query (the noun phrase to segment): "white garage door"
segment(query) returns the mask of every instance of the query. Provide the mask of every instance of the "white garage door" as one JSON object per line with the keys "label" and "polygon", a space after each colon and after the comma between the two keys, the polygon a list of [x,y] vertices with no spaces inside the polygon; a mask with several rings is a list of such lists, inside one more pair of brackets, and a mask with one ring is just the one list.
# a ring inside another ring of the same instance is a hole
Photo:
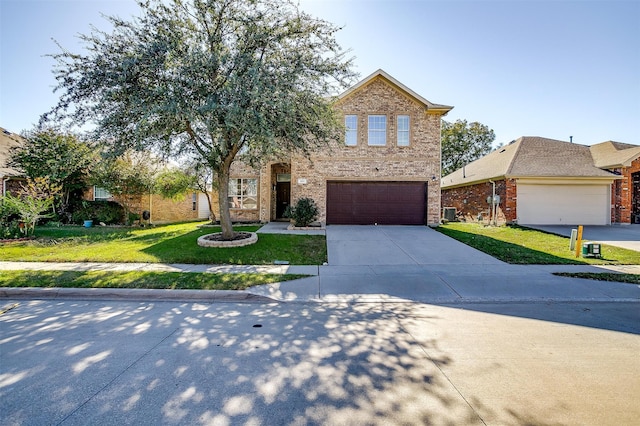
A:
{"label": "white garage door", "polygon": [[588,225],[610,225],[610,185],[556,185],[522,184],[517,185],[517,215],[519,224],[537,224]]}

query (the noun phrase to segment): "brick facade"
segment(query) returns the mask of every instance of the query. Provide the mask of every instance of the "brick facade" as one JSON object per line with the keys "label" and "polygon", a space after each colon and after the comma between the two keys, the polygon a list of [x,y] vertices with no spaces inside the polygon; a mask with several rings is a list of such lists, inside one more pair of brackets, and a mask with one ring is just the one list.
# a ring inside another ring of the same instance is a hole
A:
{"label": "brick facade", "polygon": [[147,208],[143,209],[151,211],[151,219],[153,223],[164,223],[198,219],[198,206],[199,198],[197,193],[185,193],[180,199],[176,200],[167,199],[154,194],[149,202],[149,197],[144,197]]}
{"label": "brick facade", "polygon": [[[156,194],[150,196],[146,195],[139,197],[133,197],[128,200],[131,212],[140,215],[145,210],[150,211],[152,223],[158,224],[198,219],[198,203],[200,202],[198,194],[189,192],[185,194],[180,198],[176,200],[168,199]],[[83,198],[87,200],[94,200],[94,187],[89,187],[84,193]],[[110,199],[121,204],[123,200],[119,197],[114,197]]]}
{"label": "brick facade", "polygon": [[[631,166],[612,170],[611,171],[624,177],[616,181],[612,184],[611,197],[611,203],[612,207],[611,212],[611,219],[612,223],[620,223],[624,224],[639,223],[640,207],[640,190],[637,188],[638,184],[634,188],[634,174],[640,173],[640,157],[631,162]],[[637,174],[636,181],[639,180]]]}
{"label": "brick facade", "polygon": [[[447,207],[454,207],[460,219],[473,222],[477,221],[488,223],[491,216],[491,205],[487,202],[487,198],[491,196],[493,192],[492,184],[489,182],[484,182],[473,185],[442,190],[442,205],[443,209]],[[495,188],[496,194],[501,198],[496,210],[497,211],[497,224],[512,223],[517,219],[516,209],[516,183],[514,179],[502,179],[495,182]]]}
{"label": "brick facade", "polygon": [[4,193],[15,194],[19,193],[22,189],[23,185],[25,184],[26,180],[22,178],[10,178],[4,181]]}
{"label": "brick facade", "polygon": [[[259,202],[258,211],[232,211],[232,220],[238,220],[244,216],[267,222],[275,219],[275,186],[277,173],[291,173],[291,203],[295,203],[298,198],[309,197],[316,202],[320,210],[319,221],[326,221],[326,199],[327,181],[334,180],[367,181],[419,181],[428,183],[427,224],[436,226],[440,220],[440,135],[441,113],[427,111],[423,104],[382,77],[377,76],[337,102],[335,106],[341,118],[347,115],[357,115],[357,145],[347,147],[343,140],[334,142],[312,154],[309,159],[296,155],[286,162],[272,162],[261,168],[259,172],[234,163],[232,177],[255,177],[259,179]],[[382,146],[368,146],[368,115],[384,115],[386,119],[386,144]],[[397,115],[406,115],[410,116],[409,146],[397,146]]]}

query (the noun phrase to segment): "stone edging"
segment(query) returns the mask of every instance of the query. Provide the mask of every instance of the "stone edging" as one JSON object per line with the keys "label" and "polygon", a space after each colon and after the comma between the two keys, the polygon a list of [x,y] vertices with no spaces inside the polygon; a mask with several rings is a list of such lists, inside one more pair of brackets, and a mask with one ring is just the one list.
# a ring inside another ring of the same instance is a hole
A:
{"label": "stone edging", "polygon": [[292,224],[287,227],[287,230],[324,230],[327,229],[323,226],[325,225],[320,226],[306,227],[297,227]]}
{"label": "stone edging", "polygon": [[213,234],[207,234],[202,236],[197,239],[197,245],[204,247],[215,247],[219,248],[232,247],[240,247],[250,245],[255,243],[258,241],[258,237],[255,232],[251,232],[251,237],[240,240],[224,241],[217,241],[206,239],[206,237]]}

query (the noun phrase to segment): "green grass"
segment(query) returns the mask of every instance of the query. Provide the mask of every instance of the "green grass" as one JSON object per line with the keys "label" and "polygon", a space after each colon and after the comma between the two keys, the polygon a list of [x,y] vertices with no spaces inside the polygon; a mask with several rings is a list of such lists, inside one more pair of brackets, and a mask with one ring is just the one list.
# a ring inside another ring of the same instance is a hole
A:
{"label": "green grass", "polygon": [[87,288],[123,288],[146,289],[182,289],[205,290],[243,290],[252,286],[303,278],[306,275],[284,274],[228,273],[219,274],[203,273],[160,272],[116,272],[94,271],[87,272],[79,271],[3,271],[0,275],[0,287]]}
{"label": "green grass", "polygon": [[[272,264],[276,259],[299,265],[318,265],[327,261],[326,243],[325,236],[268,234],[259,234],[258,243],[249,246],[233,248],[206,248],[197,245],[197,238],[203,235],[220,231],[219,227],[197,228],[201,223],[190,222],[147,228],[96,227],[92,228],[74,227],[36,227],[36,240],[20,242],[13,242],[0,245],[0,260],[9,261],[86,262],[134,262],[157,263],[220,264]],[[233,230],[250,232],[257,230],[260,226],[236,226]]]}
{"label": "green grass", "polygon": [[440,232],[499,259],[512,264],[640,264],[640,253],[634,251],[606,245],[602,245],[602,259],[575,257],[575,252],[569,249],[569,238],[555,235],[527,228],[516,226],[487,227],[479,224],[450,222],[435,229]]}
{"label": "green grass", "polygon": [[596,280],[618,282],[634,284],[640,285],[640,274],[609,273],[588,273],[584,272],[572,273],[563,273],[554,273],[554,275],[568,277],[580,278]]}

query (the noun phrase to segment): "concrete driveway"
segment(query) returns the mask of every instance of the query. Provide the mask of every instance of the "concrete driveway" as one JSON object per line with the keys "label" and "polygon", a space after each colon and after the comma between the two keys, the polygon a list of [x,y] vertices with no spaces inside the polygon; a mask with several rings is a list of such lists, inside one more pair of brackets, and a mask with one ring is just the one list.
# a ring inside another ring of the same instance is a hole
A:
{"label": "concrete driveway", "polygon": [[383,301],[402,300],[438,302],[489,300],[498,301],[527,300],[622,299],[637,300],[640,289],[633,286],[559,277],[550,274],[548,269],[526,265],[510,265],[444,235],[430,228],[421,226],[355,226],[331,225],[326,228],[328,264],[319,268],[319,276],[310,278],[303,285],[297,282],[283,283],[276,291],[271,285],[264,295],[292,300],[312,296],[325,301]]}
{"label": "concrete driveway", "polygon": [[[583,227],[583,241],[591,241],[598,242],[609,245],[634,250],[640,252],[640,224],[633,224],[631,225],[618,225],[604,226],[588,225]],[[577,226],[563,225],[523,225],[530,228],[537,229],[563,236],[570,237],[572,229],[577,229]]]}
{"label": "concrete driveway", "polygon": [[503,264],[504,263],[488,255],[444,235],[430,228],[423,226],[365,226],[331,225],[326,227],[326,234],[328,254],[328,262],[330,266],[352,266],[427,265],[466,265],[470,264],[485,265]]}

